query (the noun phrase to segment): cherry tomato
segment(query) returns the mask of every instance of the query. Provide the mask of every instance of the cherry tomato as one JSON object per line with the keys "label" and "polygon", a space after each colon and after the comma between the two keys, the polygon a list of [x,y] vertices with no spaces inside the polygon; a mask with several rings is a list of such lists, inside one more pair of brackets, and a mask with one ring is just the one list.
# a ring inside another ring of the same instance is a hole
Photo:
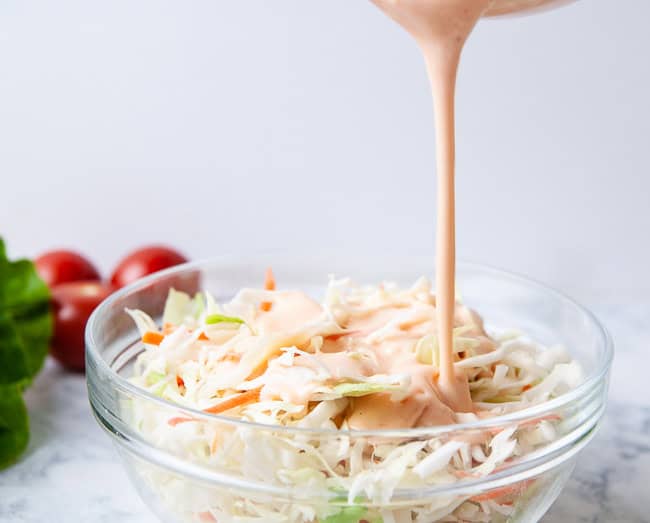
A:
{"label": "cherry tomato", "polygon": [[54,327],[54,334],[50,346],[50,353],[56,359],[67,369],[77,371],[84,371],[84,352],[85,346],[84,333],[87,320],[93,311],[114,289],[110,286],[101,282],[91,281],[66,282],[56,286],[51,289],[53,311],[55,320]]}
{"label": "cherry tomato", "polygon": [[37,271],[41,277],[50,288],[62,283],[85,280],[100,280],[100,275],[95,267],[89,260],[77,253],[67,250],[55,250],[44,253],[34,260]]}
{"label": "cherry tomato", "polygon": [[153,273],[189,261],[181,253],[168,247],[155,245],[142,248],[133,252],[120,262],[111,277],[111,284],[118,288],[129,284],[145,276]]}

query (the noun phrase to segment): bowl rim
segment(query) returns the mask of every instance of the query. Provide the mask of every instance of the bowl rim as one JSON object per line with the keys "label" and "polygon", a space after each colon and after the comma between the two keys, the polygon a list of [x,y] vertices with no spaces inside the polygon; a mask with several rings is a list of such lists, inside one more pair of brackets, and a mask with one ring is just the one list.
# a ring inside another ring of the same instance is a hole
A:
{"label": "bowl rim", "polygon": [[[614,356],[614,346],[612,337],[607,329],[593,312],[563,292],[532,278],[486,264],[461,261],[457,264],[459,268],[477,269],[527,285],[531,285],[570,304],[587,317],[598,333],[604,350],[604,356],[595,369],[575,388],[551,400],[513,412],[468,422],[437,426],[402,429],[348,430],[334,429],[317,429],[277,425],[250,421],[206,412],[161,398],[139,387],[120,375],[101,355],[93,333],[104,310],[112,306],[121,299],[169,276],[221,263],[241,261],[249,256],[270,255],[281,255],[274,251],[262,253],[225,254],[220,256],[202,259],[178,265],[144,277],[118,290],[105,299],[91,314],[85,329],[86,379],[89,387],[93,374],[89,371],[94,364],[103,374],[108,375],[112,390],[118,388],[136,397],[143,398],[160,406],[182,412],[196,419],[217,422],[237,427],[294,434],[311,434],[336,436],[391,438],[431,437],[449,433],[489,429],[541,417],[589,394],[601,384],[610,370]],[[418,257],[423,253],[411,253],[408,257]],[[349,252],[354,255],[365,256],[369,254]]]}

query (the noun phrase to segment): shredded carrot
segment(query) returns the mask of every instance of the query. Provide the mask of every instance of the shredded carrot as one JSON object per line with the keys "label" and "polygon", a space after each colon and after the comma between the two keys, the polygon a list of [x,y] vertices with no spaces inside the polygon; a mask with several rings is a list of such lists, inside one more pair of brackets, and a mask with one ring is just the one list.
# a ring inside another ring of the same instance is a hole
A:
{"label": "shredded carrot", "polygon": [[158,332],[151,331],[147,331],[142,337],[142,342],[148,344],[155,345],[159,345],[163,340],[165,336]]}
{"label": "shredded carrot", "polygon": [[256,365],[246,379],[251,380],[256,378],[263,374],[266,370],[268,366],[268,361],[281,354],[281,350],[279,348],[275,348],[268,353],[265,358]]}
{"label": "shredded carrot", "polygon": [[522,390],[525,391],[529,390],[533,387],[532,386],[531,384],[527,384],[522,387]]}
{"label": "shredded carrot", "polygon": [[[469,501],[482,502],[490,500],[494,500],[511,495],[518,495],[524,491],[529,485],[535,481],[534,479],[529,479],[511,485],[507,485],[472,497]],[[453,473],[459,478],[477,478],[481,477],[479,474],[467,471],[460,470]],[[508,468],[513,463],[504,463],[494,469],[493,473],[497,473]],[[508,504],[508,501],[499,501],[500,504]]]}
{"label": "shredded carrot", "polygon": [[265,281],[264,286],[265,290],[269,290],[272,291],[276,289],[276,283],[274,275],[272,268],[269,267],[266,271],[265,276]]}
{"label": "shredded carrot", "polygon": [[259,398],[261,387],[259,388],[243,392],[239,394],[231,396],[227,398],[215,405],[204,410],[204,412],[215,414],[227,411],[250,402],[255,401]]}
{"label": "shredded carrot", "polygon": [[[264,289],[267,290],[272,291],[276,289],[276,283],[274,275],[272,269],[269,267],[266,271],[265,276]],[[267,312],[271,310],[272,306],[272,302],[265,301],[260,304],[260,309]]]}
{"label": "shredded carrot", "polygon": [[503,487],[497,488],[470,498],[471,501],[478,502],[493,500],[510,495],[518,495],[524,491],[534,480],[531,479],[525,480],[512,485],[508,485]]}
{"label": "shredded carrot", "polygon": [[343,333],[338,333],[330,334],[323,337],[328,340],[335,341],[339,340],[341,338],[348,336],[354,336],[358,335],[363,334],[363,331],[359,330],[350,330],[352,331],[341,332]]}
{"label": "shredded carrot", "polygon": [[173,427],[179,424],[189,422],[196,421],[198,421],[192,418],[179,417],[175,417],[168,420],[168,425],[172,426]]}
{"label": "shredded carrot", "polygon": [[198,338],[198,340],[204,341],[208,341],[209,339],[205,333],[203,332],[202,331]]}
{"label": "shredded carrot", "polygon": [[177,375],[176,377],[176,381],[178,388],[183,387],[185,386],[184,381],[181,376]]}
{"label": "shredded carrot", "polygon": [[[217,414],[251,402],[257,400],[259,397],[261,387],[259,388],[243,392],[239,394],[231,396],[210,408],[204,409],[204,412],[213,414]],[[173,426],[187,422],[198,421],[196,419],[184,417],[175,417],[168,420],[168,425]],[[182,378],[177,377],[177,380]]]}

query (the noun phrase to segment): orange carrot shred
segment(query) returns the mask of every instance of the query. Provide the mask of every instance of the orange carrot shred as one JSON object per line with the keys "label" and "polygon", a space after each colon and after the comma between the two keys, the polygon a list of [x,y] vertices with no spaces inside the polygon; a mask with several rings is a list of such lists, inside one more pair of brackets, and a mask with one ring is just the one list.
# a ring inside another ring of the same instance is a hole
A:
{"label": "orange carrot shred", "polygon": [[340,333],[336,333],[323,336],[326,340],[336,341],[344,337],[351,336],[355,336],[363,333],[363,331],[359,330],[352,330],[344,332]]}
{"label": "orange carrot shred", "polygon": [[209,339],[207,335],[204,333],[202,331],[198,338],[198,340],[204,341],[208,341]]}
{"label": "orange carrot shred", "polygon": [[271,291],[276,290],[276,283],[274,275],[272,268],[269,267],[266,271],[265,276],[265,281],[264,286],[265,290],[269,290]]}
{"label": "orange carrot shred", "polygon": [[[217,414],[251,402],[257,400],[259,397],[261,387],[259,388],[243,392],[229,397],[210,408],[204,409],[204,412],[213,414]],[[173,426],[187,422],[198,421],[196,419],[184,417],[175,417],[168,420],[168,425]],[[178,375],[176,379],[181,379]]]}
{"label": "orange carrot shred", "polygon": [[179,387],[183,387],[185,386],[183,378],[181,376],[177,375],[176,378],[177,386]]}
{"label": "orange carrot shred", "polygon": [[256,378],[263,374],[267,370],[269,360],[276,356],[281,354],[281,349],[274,349],[269,353],[267,358],[261,361],[255,366],[251,372],[247,377],[248,381]]}
{"label": "orange carrot shred", "polygon": [[471,501],[478,502],[493,500],[510,495],[517,495],[523,492],[534,480],[530,479],[531,480],[525,480],[512,485],[507,485],[503,487],[497,488],[470,498]]}
{"label": "orange carrot shred", "polygon": [[165,336],[161,333],[152,331],[147,331],[142,337],[142,342],[148,344],[155,345],[159,345],[163,340]]}
{"label": "orange carrot shred", "polygon": [[[276,290],[276,283],[275,279],[274,274],[270,266],[266,271],[265,276],[264,289],[271,291]],[[267,312],[271,310],[272,306],[272,302],[265,301],[260,304],[260,309]]]}
{"label": "orange carrot shred", "polygon": [[236,395],[230,396],[217,404],[204,410],[204,412],[209,413],[216,414],[230,410],[234,408],[256,400],[259,398],[261,388],[246,391]]}

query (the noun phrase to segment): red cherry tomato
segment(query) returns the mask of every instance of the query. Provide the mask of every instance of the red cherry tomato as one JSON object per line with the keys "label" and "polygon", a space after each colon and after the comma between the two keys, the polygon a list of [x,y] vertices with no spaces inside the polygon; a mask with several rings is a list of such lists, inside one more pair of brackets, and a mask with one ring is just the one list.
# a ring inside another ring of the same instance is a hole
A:
{"label": "red cherry tomato", "polygon": [[86,258],[72,251],[66,250],[54,250],[45,253],[34,260],[35,265],[38,273],[48,286],[52,287],[62,283],[85,280],[91,281],[101,279],[99,273],[93,264]]}
{"label": "red cherry tomato", "polygon": [[135,251],[122,260],[118,265],[111,277],[111,284],[118,288],[129,284],[145,276],[153,273],[188,261],[182,254],[175,250],[164,246],[150,246]]}
{"label": "red cherry tomato", "polygon": [[79,281],[66,283],[56,286],[51,289],[53,311],[55,320],[54,329],[54,335],[51,341],[50,354],[69,370],[84,371],[84,351],[85,347],[84,334],[86,322],[93,311],[114,289],[106,284],[94,281]]}

